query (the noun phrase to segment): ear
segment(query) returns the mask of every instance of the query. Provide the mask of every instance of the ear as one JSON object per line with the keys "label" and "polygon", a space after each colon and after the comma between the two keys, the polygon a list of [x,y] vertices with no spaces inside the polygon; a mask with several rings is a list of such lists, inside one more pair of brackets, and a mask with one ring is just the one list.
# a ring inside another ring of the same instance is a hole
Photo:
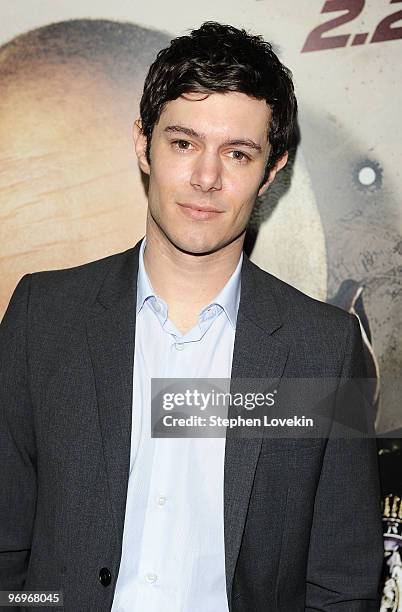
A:
{"label": "ear", "polygon": [[142,171],[146,174],[150,175],[150,166],[147,159],[146,152],[147,143],[147,139],[145,135],[142,130],[141,120],[137,119],[133,126],[133,137],[135,148],[136,153],[139,165]]}
{"label": "ear", "polygon": [[258,192],[258,196],[260,196],[267,190],[269,186],[273,181],[275,177],[277,172],[283,168],[286,164],[288,160],[288,151],[286,151],[276,162],[273,168],[269,172],[268,177],[266,181],[260,188]]}

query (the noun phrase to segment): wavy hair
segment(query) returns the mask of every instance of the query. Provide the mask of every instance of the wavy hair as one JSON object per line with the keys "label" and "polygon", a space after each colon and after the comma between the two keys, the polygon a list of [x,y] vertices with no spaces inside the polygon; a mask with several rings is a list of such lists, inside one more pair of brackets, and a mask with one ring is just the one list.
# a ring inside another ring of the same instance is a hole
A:
{"label": "wavy hair", "polygon": [[204,94],[234,92],[244,93],[256,99],[265,100],[271,111],[271,117],[268,128],[268,137],[271,148],[264,179],[265,182],[269,171],[280,157],[289,149],[296,128],[297,114],[297,102],[294,91],[291,71],[280,62],[271,45],[260,36],[250,34],[243,29],[238,29],[232,26],[210,21],[186,35],[173,39],[168,47],[160,51],[151,66],[146,77],[140,105],[142,130],[147,139],[147,157],[150,164],[150,152],[153,129],[167,103],[187,93],[194,92]]}

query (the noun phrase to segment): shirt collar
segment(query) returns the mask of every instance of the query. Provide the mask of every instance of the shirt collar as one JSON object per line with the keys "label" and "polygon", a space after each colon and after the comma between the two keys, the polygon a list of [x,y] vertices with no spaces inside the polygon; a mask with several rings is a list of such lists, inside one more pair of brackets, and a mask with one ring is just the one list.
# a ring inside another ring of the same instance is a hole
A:
{"label": "shirt collar", "polygon": [[[241,280],[241,270],[243,258],[243,253],[241,253],[237,266],[229,279],[216,298],[201,310],[200,316],[213,304],[219,305],[224,311],[231,325],[235,329],[240,298]],[[137,283],[137,295],[136,312],[138,314],[147,299],[152,296],[157,297],[153,289],[145,269],[143,257],[146,244],[146,237],[144,237],[141,243],[139,254],[139,261]]]}
{"label": "shirt collar", "polygon": [[236,323],[240,299],[241,279],[241,270],[243,258],[243,251],[241,254],[236,268],[227,282],[218,295],[213,299],[209,305],[202,309],[200,315],[213,304],[218,304],[224,311],[232,327],[236,330]]}
{"label": "shirt collar", "polygon": [[141,243],[139,254],[138,276],[137,279],[137,294],[136,311],[137,315],[142,308],[145,302],[149,297],[153,296],[157,297],[153,289],[145,269],[143,256],[145,248],[146,242],[146,237],[144,237]]}

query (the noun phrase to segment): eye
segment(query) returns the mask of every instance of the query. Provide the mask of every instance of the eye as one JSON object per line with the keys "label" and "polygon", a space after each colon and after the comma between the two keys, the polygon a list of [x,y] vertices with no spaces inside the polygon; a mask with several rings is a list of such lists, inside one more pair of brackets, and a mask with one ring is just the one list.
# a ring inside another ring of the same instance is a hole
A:
{"label": "eye", "polygon": [[250,159],[244,152],[236,150],[230,152],[231,155],[233,160],[240,162],[246,162],[250,160]]}
{"label": "eye", "polygon": [[191,146],[192,146],[190,142],[185,140],[180,139],[172,142],[173,147],[181,151],[185,151],[189,150]]}

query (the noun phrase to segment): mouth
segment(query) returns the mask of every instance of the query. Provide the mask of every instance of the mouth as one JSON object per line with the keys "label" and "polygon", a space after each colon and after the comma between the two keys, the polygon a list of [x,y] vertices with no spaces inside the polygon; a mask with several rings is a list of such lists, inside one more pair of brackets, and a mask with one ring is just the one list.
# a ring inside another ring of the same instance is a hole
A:
{"label": "mouth", "polygon": [[206,206],[197,204],[189,203],[178,203],[181,210],[187,217],[194,219],[199,219],[204,220],[214,218],[223,212],[211,206]]}

